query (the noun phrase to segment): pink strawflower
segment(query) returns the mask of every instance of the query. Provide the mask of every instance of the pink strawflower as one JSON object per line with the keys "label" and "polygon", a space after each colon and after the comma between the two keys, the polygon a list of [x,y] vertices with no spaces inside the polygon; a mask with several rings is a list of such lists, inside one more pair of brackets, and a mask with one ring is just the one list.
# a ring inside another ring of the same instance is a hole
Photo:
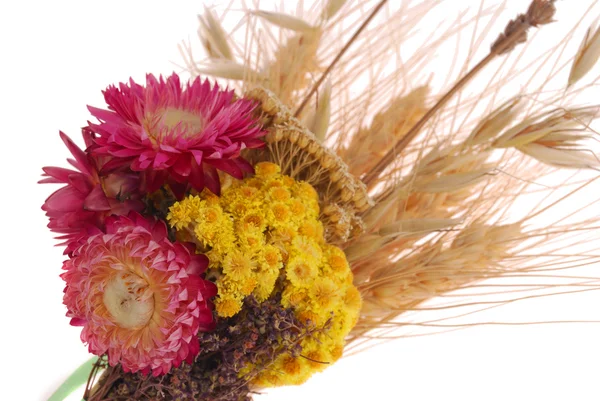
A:
{"label": "pink strawflower", "polygon": [[129,84],[121,83],[118,88],[112,85],[103,92],[109,111],[89,106],[90,113],[99,120],[100,124],[90,124],[90,128],[96,133],[94,153],[114,157],[103,170],[107,171],[124,165],[142,173],[143,191],[152,192],[167,183],[178,197],[182,197],[189,186],[199,191],[206,187],[218,194],[220,187],[217,170],[221,170],[239,179],[243,178],[243,172],[253,172],[251,165],[239,155],[244,148],[258,148],[264,144],[259,138],[265,134],[251,115],[256,103],[246,99],[235,99],[233,91],[222,90],[216,83],[212,88],[208,80],[202,81],[198,78],[182,87],[178,76],[174,74],[166,79],[149,74],[146,78],[146,86],[141,86],[130,79]]}
{"label": "pink strawflower", "polygon": [[214,322],[209,299],[216,294],[216,285],[199,277],[208,264],[207,256],[195,254],[193,246],[169,242],[165,222],[145,218],[136,213],[132,213],[128,216],[112,216],[106,220],[106,232],[91,236],[64,264],[63,269],[67,271],[61,275],[66,284],[64,299],[72,325],[83,326],[81,340],[88,343],[89,351],[97,355],[107,354],[110,365],[121,364],[124,371],[150,373],[156,376],[167,373],[173,367],[178,367],[184,360],[190,364],[199,351],[198,332],[214,329]]}
{"label": "pink strawflower", "polygon": [[[80,239],[85,238],[88,234],[104,227],[105,218],[113,214],[126,214],[133,210],[140,211],[145,207],[138,192],[139,177],[131,172],[115,172],[103,177],[99,175],[100,161],[81,150],[68,136],[61,131],[59,135],[75,159],[67,159],[76,170],[57,167],[43,167],[44,177],[39,183],[59,183],[65,185],[49,196],[42,207],[50,221],[48,227],[54,232],[62,234],[58,238],[64,241],[59,245],[66,245],[65,254],[70,254],[76,247]],[[87,147],[92,144],[91,138],[92,134],[84,130],[83,135]]]}

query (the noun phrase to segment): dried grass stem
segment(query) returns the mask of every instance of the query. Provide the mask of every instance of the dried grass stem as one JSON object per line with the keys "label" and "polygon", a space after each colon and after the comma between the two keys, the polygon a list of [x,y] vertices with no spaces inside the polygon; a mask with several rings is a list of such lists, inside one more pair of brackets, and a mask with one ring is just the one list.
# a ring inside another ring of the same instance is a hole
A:
{"label": "dried grass stem", "polygon": [[339,52],[323,73],[317,82],[313,86],[309,93],[304,98],[302,102],[295,111],[294,116],[297,118],[308,103],[310,99],[316,92],[331,71],[354,42],[370,22],[385,4],[388,0],[381,0],[366,19],[360,26],[350,39]]}
{"label": "dried grass stem", "polygon": [[449,100],[467,84],[474,76],[491,62],[496,56],[507,53],[513,50],[517,44],[522,43],[527,40],[527,30],[531,27],[550,23],[555,12],[554,0],[533,0],[528,9],[527,13],[519,15],[516,19],[509,22],[504,31],[492,45],[489,54],[477,64],[442,96],[440,100],[400,139],[364,178],[363,181],[369,188],[383,171],[395,158],[417,135],[429,120],[441,109],[447,104]]}

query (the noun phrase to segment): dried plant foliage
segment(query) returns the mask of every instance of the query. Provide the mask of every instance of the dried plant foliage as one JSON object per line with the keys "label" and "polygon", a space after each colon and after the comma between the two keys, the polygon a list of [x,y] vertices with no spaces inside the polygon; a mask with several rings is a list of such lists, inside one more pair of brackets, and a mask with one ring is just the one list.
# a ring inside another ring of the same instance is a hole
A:
{"label": "dried plant foliage", "polygon": [[[441,330],[460,326],[460,317],[519,299],[598,289],[598,277],[569,276],[568,270],[598,262],[597,228],[597,197],[591,188],[598,176],[597,138],[593,126],[600,109],[577,100],[594,90],[598,77],[592,75],[598,56],[598,33],[589,20],[599,13],[595,3],[575,26],[560,26],[563,4],[548,0],[532,0],[516,18],[497,7],[468,10],[436,26],[425,38],[416,31],[429,26],[432,11],[443,6],[437,1],[326,1],[292,10],[283,7],[272,11],[249,5],[235,30],[227,34],[234,44],[231,62],[239,70],[227,82],[260,102],[262,117],[268,131],[266,151],[250,154],[256,160],[270,160],[282,165],[283,172],[310,182],[320,191],[322,214],[329,238],[344,248],[364,300],[364,312],[350,339],[353,348],[398,336],[396,329],[407,326]],[[220,69],[213,61],[193,59],[190,46],[182,49],[191,75]],[[565,32],[561,43],[544,41],[544,30],[561,29]],[[444,318],[427,319],[431,310],[447,312]],[[470,47],[456,47],[456,42],[470,36]],[[201,34],[203,44],[216,33]]]}

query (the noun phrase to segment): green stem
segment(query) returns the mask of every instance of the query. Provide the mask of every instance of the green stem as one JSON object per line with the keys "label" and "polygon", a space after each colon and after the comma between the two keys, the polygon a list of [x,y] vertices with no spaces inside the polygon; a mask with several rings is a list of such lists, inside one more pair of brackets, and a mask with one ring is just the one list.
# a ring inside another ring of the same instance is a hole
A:
{"label": "green stem", "polygon": [[82,385],[86,383],[89,377],[91,371],[98,358],[94,356],[76,369],[56,391],[52,395],[47,401],[63,401],[78,388]]}

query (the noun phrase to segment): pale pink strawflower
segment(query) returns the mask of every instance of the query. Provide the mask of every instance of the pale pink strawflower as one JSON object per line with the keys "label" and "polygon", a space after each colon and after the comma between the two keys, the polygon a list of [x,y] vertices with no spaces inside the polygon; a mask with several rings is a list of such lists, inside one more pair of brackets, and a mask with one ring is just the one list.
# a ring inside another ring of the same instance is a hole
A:
{"label": "pale pink strawflower", "polygon": [[[75,170],[58,167],[43,167],[44,177],[39,183],[57,183],[65,185],[48,197],[42,207],[49,219],[48,227],[54,232],[61,234],[58,238],[64,241],[59,245],[66,245],[65,254],[70,254],[78,245],[79,241],[91,233],[104,229],[104,220],[111,215],[125,215],[132,211],[141,211],[145,206],[138,191],[139,183],[139,177],[131,172],[116,171],[106,176],[99,176],[99,170],[102,165],[102,161],[83,151],[65,134],[60,131],[60,136],[74,158],[68,160]],[[92,145],[91,132],[83,130],[83,135],[86,146]]]}
{"label": "pale pink strawflower", "polygon": [[149,373],[156,375],[164,374],[184,361],[191,363],[200,350],[197,332],[214,329],[211,299],[216,293],[216,286],[200,277],[209,262],[205,256],[195,254],[193,246],[169,242],[165,222],[143,217],[134,212],[128,216],[112,216],[106,220],[106,233],[99,233],[88,238],[63,265],[64,272],[61,276],[66,283],[64,299],[73,326],[84,326],[80,337],[88,346],[90,352],[97,355],[107,354],[111,367],[121,363],[123,371]]}
{"label": "pale pink strawflower", "polygon": [[176,195],[181,196],[190,187],[201,191],[205,186],[215,193],[219,192],[220,187],[217,169],[241,179],[244,172],[252,173],[252,166],[239,155],[243,149],[260,147],[264,143],[259,138],[265,134],[252,116],[256,103],[245,99],[235,99],[233,91],[222,90],[216,83],[211,87],[210,83],[197,78],[183,87],[176,73],[166,79],[149,74],[146,78],[146,85],[142,86],[130,80],[128,84],[121,83],[118,88],[112,85],[103,92],[109,111],[89,106],[90,113],[101,121],[97,124],[90,123],[90,128],[96,133],[94,153],[114,158],[105,166],[104,171],[126,166],[142,174],[143,191],[153,192],[167,182]]}

